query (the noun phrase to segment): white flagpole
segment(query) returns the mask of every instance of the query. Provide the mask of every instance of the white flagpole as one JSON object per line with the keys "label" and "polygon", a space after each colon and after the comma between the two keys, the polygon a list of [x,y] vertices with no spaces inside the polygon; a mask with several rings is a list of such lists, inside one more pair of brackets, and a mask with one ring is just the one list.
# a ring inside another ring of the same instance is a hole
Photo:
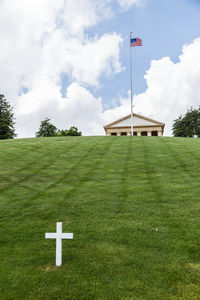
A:
{"label": "white flagpole", "polygon": [[131,136],[133,136],[133,99],[132,84],[132,59],[131,44],[131,34],[133,33],[130,33],[130,77],[131,93]]}

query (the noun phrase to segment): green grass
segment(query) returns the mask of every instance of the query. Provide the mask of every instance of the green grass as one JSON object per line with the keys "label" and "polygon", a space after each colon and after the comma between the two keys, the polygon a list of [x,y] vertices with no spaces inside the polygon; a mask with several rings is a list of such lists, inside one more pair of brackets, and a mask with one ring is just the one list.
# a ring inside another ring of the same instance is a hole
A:
{"label": "green grass", "polygon": [[[54,300],[75,299],[130,299],[134,300],[151,299],[159,300],[200,299],[200,139],[145,137],[68,137],[64,138],[23,139],[0,142],[0,299],[27,299],[50,299]],[[63,222],[63,232],[74,232],[74,240],[63,240],[63,266],[55,268],[55,240],[44,239],[45,232],[55,232],[57,221]]]}

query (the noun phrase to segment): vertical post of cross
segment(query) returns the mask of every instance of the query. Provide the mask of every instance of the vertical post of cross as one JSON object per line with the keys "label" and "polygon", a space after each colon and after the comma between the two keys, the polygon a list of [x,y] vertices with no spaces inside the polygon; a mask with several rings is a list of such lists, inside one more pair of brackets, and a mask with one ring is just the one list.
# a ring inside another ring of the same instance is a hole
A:
{"label": "vertical post of cross", "polygon": [[57,233],[58,237],[56,239],[56,266],[61,266],[62,264],[62,237],[61,239],[62,231],[62,222],[57,222]]}

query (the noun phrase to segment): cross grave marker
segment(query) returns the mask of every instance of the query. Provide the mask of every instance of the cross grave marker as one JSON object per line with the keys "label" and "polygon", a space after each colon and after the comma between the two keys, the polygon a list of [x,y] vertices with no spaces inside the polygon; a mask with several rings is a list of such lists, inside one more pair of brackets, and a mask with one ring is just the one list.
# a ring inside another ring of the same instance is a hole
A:
{"label": "cross grave marker", "polygon": [[62,239],[73,239],[73,233],[62,233],[62,222],[57,222],[57,232],[55,233],[45,233],[45,238],[50,239],[56,239],[56,266],[61,266],[62,264]]}

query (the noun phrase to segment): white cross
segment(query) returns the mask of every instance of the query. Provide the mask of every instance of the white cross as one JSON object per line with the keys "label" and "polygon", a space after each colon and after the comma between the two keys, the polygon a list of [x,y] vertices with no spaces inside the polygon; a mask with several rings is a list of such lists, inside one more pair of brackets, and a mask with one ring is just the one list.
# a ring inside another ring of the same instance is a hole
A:
{"label": "white cross", "polygon": [[62,239],[73,239],[73,233],[62,233],[62,222],[57,222],[57,232],[55,233],[45,233],[45,238],[54,239],[56,239],[56,266],[61,266],[62,264]]}

